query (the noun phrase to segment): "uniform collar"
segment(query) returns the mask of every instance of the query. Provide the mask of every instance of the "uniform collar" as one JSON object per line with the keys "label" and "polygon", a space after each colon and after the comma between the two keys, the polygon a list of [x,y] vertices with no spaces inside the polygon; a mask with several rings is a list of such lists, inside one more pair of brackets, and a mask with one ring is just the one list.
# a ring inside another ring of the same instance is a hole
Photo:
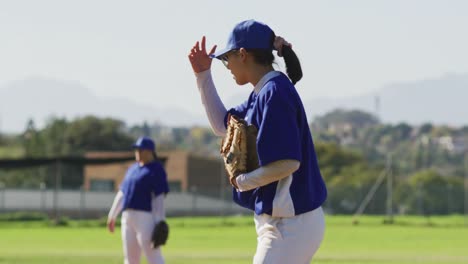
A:
{"label": "uniform collar", "polygon": [[255,94],[258,94],[262,88],[265,84],[267,82],[271,79],[280,75],[280,72],[278,71],[270,71],[261,78],[259,82],[255,85],[254,90]]}

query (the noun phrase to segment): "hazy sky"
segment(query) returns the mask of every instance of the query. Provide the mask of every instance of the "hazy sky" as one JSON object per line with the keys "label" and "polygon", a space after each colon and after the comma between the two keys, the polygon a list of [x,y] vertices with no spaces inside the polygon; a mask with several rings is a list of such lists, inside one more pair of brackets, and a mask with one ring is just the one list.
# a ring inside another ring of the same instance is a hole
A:
{"label": "hazy sky", "polygon": [[[252,18],[269,24],[277,35],[283,36],[292,43],[303,64],[304,78],[296,87],[304,98],[357,95],[374,91],[389,83],[438,77],[449,72],[468,73],[468,0],[380,0],[262,1],[244,0],[234,1],[208,0],[188,1],[173,0],[167,1],[67,0],[0,0],[0,87],[11,81],[36,76],[65,80],[78,80],[99,97],[125,97],[134,101],[162,107],[175,106],[199,113],[203,112],[187,55],[194,43],[203,35],[207,36],[208,45],[217,44],[222,48],[225,44],[230,31],[237,22]],[[247,94],[252,87],[237,87],[229,74],[220,62],[214,62],[213,67],[215,81],[222,98],[228,99],[242,91]],[[8,98],[0,98],[0,103]]]}

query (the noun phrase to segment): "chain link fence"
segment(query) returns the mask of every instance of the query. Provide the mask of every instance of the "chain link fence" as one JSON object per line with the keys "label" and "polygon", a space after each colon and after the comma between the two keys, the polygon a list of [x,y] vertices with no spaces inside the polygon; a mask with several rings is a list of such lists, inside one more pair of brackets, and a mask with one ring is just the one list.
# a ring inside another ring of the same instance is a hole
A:
{"label": "chain link fence", "polygon": [[[42,212],[56,217],[61,216],[66,216],[76,218],[89,218],[102,217],[106,216],[112,204],[116,192],[105,192],[78,190],[57,190],[44,188],[36,189],[20,189],[4,188],[0,186],[0,212],[28,211],[35,212]],[[165,202],[167,216],[196,215],[219,215],[250,214],[251,212],[233,203],[231,197],[231,190],[226,188],[221,197],[219,191],[212,190],[211,194],[206,192],[198,192],[193,187],[191,192],[170,192],[167,196]]]}

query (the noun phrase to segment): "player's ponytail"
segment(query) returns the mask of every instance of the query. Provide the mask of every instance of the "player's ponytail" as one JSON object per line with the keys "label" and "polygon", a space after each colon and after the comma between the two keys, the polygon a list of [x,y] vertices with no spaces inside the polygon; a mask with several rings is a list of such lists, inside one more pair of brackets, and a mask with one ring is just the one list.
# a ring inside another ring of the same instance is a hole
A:
{"label": "player's ponytail", "polygon": [[293,84],[296,84],[303,76],[302,70],[301,67],[300,62],[297,56],[290,46],[286,45],[283,45],[282,48],[281,52],[285,62],[287,74]]}
{"label": "player's ponytail", "polygon": [[[281,45],[281,56],[284,58],[286,69],[287,74],[293,84],[296,84],[303,76],[301,66],[298,57],[289,45]],[[274,56],[271,50],[263,49],[245,49],[250,53],[251,53],[256,63],[263,65],[271,65],[274,61]],[[273,48],[276,36],[273,32],[271,39],[271,45]]]}

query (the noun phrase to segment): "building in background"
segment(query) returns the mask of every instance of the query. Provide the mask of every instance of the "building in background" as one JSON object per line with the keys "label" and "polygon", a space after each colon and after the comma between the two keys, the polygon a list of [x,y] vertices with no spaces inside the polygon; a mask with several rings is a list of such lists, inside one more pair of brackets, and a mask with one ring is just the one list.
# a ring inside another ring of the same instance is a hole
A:
{"label": "building in background", "polygon": [[[172,192],[196,192],[212,196],[218,196],[221,188],[225,188],[229,184],[226,178],[224,167],[221,159],[206,157],[195,155],[187,151],[173,151],[169,152],[162,152],[158,153],[158,158],[162,160],[168,176],[169,187]],[[85,165],[84,170],[84,190],[89,191],[117,191],[122,181],[129,166],[136,161],[127,161],[129,162],[93,165]],[[133,152],[91,152],[86,154],[86,158],[113,158],[127,156]]]}

